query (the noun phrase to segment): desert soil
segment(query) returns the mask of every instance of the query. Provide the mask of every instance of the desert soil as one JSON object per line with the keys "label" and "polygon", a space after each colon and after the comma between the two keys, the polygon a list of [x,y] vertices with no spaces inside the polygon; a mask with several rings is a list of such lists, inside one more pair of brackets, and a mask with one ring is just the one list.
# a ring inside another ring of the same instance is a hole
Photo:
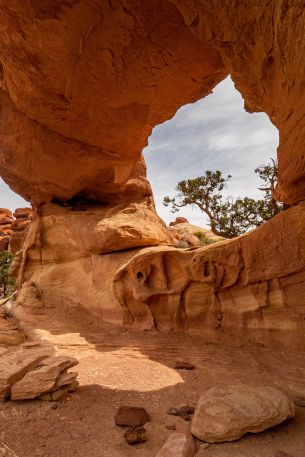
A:
{"label": "desert soil", "polygon": [[[248,331],[243,335],[237,335],[236,330],[219,330],[212,334],[196,335],[174,333],[136,332],[101,324],[93,317],[76,310],[55,316],[54,310],[49,310],[30,318],[24,316],[24,325],[32,336],[44,338],[54,342],[60,353],[77,357],[80,362],[78,367],[80,388],[63,402],[28,401],[24,402],[7,402],[0,405],[0,457],[154,457],[170,433],[164,425],[169,424],[186,427],[190,425],[182,419],[165,413],[168,408],[186,404],[195,406],[202,391],[210,386],[244,383],[255,385],[272,385],[278,387],[293,397],[305,397],[305,369],[304,346],[294,344],[287,338],[279,342],[275,333],[253,333]],[[236,442],[210,445],[207,449],[199,446],[198,457],[274,457],[277,451],[285,452],[293,457],[305,457],[305,408],[297,407],[295,418],[268,431],[255,435],[249,435]],[[129,446],[124,439],[124,427],[115,426],[114,419],[117,408],[123,405],[146,407],[152,421],[147,425],[148,441],[139,445]],[[191,371],[178,371],[173,368],[177,360],[183,360],[193,363],[196,368]]]}

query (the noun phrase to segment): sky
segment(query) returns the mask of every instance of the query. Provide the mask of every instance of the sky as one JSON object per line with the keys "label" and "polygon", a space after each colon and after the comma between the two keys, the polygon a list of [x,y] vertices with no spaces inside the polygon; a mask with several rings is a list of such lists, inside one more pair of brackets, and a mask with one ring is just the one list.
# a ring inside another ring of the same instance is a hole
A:
{"label": "sky", "polygon": [[[186,105],[177,111],[176,115],[170,120],[154,128],[148,144],[144,151],[147,167],[147,173],[153,189],[157,210],[162,219],[168,223],[178,216],[186,217],[191,223],[201,226],[207,226],[207,219],[199,210],[190,206],[182,208],[178,213],[172,214],[169,208],[163,205],[163,198],[168,195],[172,197],[175,193],[175,187],[180,180],[189,179],[202,175],[205,170],[221,170],[224,175],[233,175],[223,195],[242,196],[247,196],[255,198],[262,198],[262,193],[257,189],[260,180],[253,170],[258,166],[269,161],[269,157],[275,157],[278,144],[278,132],[264,113],[257,113],[249,114],[244,110],[242,98],[229,77],[214,89],[213,93],[207,97],[193,104]],[[5,207],[11,209],[29,205],[22,198],[12,192],[0,178],[0,207]]]}
{"label": "sky", "polygon": [[0,207],[3,208],[7,208],[13,211],[17,208],[22,207],[29,206],[31,205],[27,202],[21,197],[12,191],[0,177]]}

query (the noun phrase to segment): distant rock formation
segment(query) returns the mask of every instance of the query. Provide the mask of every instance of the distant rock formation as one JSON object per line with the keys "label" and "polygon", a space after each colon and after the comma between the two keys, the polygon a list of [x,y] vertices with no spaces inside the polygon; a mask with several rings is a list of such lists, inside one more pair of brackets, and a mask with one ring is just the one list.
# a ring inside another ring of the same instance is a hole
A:
{"label": "distant rock formation", "polygon": [[9,250],[14,253],[15,253],[22,249],[26,236],[28,232],[31,221],[32,209],[30,208],[17,208],[13,214],[10,210],[4,208],[0,208],[0,252],[4,250]]}
{"label": "distant rock formation", "polygon": [[183,223],[187,223],[189,222],[186,218],[182,217],[176,217],[175,221],[169,223],[169,226],[172,226]]}
{"label": "distant rock formation", "polygon": [[9,210],[4,208],[0,208],[0,251],[7,250],[8,248],[9,242],[9,238],[12,232],[11,227],[11,226],[14,220],[12,214],[13,213]]}
{"label": "distant rock formation", "polygon": [[178,248],[198,247],[204,245],[212,244],[216,242],[224,240],[224,238],[214,234],[211,230],[190,224],[185,218],[176,218],[176,222],[170,223],[168,230],[173,239],[173,245]]}

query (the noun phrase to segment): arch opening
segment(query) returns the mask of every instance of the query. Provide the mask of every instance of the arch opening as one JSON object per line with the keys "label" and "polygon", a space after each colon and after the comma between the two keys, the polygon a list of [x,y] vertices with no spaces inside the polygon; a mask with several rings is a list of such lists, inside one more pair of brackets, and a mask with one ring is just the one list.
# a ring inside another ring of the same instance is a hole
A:
{"label": "arch opening", "polygon": [[[249,197],[257,200],[263,198],[263,193],[259,188],[262,183],[254,170],[260,165],[269,163],[271,159],[276,159],[276,153],[279,142],[279,136],[278,131],[265,113],[247,113],[244,108],[244,103],[240,94],[235,88],[232,79],[228,77],[216,86],[212,94],[192,104],[188,104],[180,108],[172,119],[155,127],[144,152],[147,168],[147,174],[153,190],[157,211],[161,218],[168,224],[175,218],[168,207],[163,206],[163,198],[168,195],[173,196],[178,182],[182,180],[193,179],[203,174],[205,170],[220,170],[224,176],[231,175],[231,179],[223,191],[223,198],[231,196],[235,199],[239,197]],[[208,226],[208,217],[197,207],[189,204],[174,215],[184,217],[196,226]]]}

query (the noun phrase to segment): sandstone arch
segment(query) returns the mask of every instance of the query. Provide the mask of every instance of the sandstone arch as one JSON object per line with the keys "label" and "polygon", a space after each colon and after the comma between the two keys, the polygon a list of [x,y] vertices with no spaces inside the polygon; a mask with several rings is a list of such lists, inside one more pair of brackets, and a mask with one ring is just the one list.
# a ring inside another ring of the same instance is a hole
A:
{"label": "sandstone arch", "polygon": [[[106,320],[133,323],[144,327],[185,328],[193,322],[222,326],[228,317],[228,325],[251,325],[297,329],[302,325],[305,257],[303,225],[305,192],[304,167],[304,64],[303,33],[305,18],[302,2],[259,0],[250,3],[197,0],[148,1],[132,0],[51,0],[41,1],[3,0],[0,6],[1,48],[1,136],[0,173],[12,189],[34,204],[34,220],[21,267],[23,286],[19,299],[25,304],[33,304],[39,295],[45,305],[78,304],[88,307]],[[179,107],[207,95],[229,73],[244,99],[247,111],[265,111],[280,131],[278,198],[291,205],[298,205],[246,237],[196,254],[176,252],[170,246],[135,252],[129,249],[171,244],[168,234],[156,214],[141,152],[153,127],[171,117]],[[204,281],[194,276],[191,265],[195,258],[210,271]],[[139,263],[144,269],[145,284],[130,278]],[[233,261],[229,267],[221,260],[225,254]]]}

